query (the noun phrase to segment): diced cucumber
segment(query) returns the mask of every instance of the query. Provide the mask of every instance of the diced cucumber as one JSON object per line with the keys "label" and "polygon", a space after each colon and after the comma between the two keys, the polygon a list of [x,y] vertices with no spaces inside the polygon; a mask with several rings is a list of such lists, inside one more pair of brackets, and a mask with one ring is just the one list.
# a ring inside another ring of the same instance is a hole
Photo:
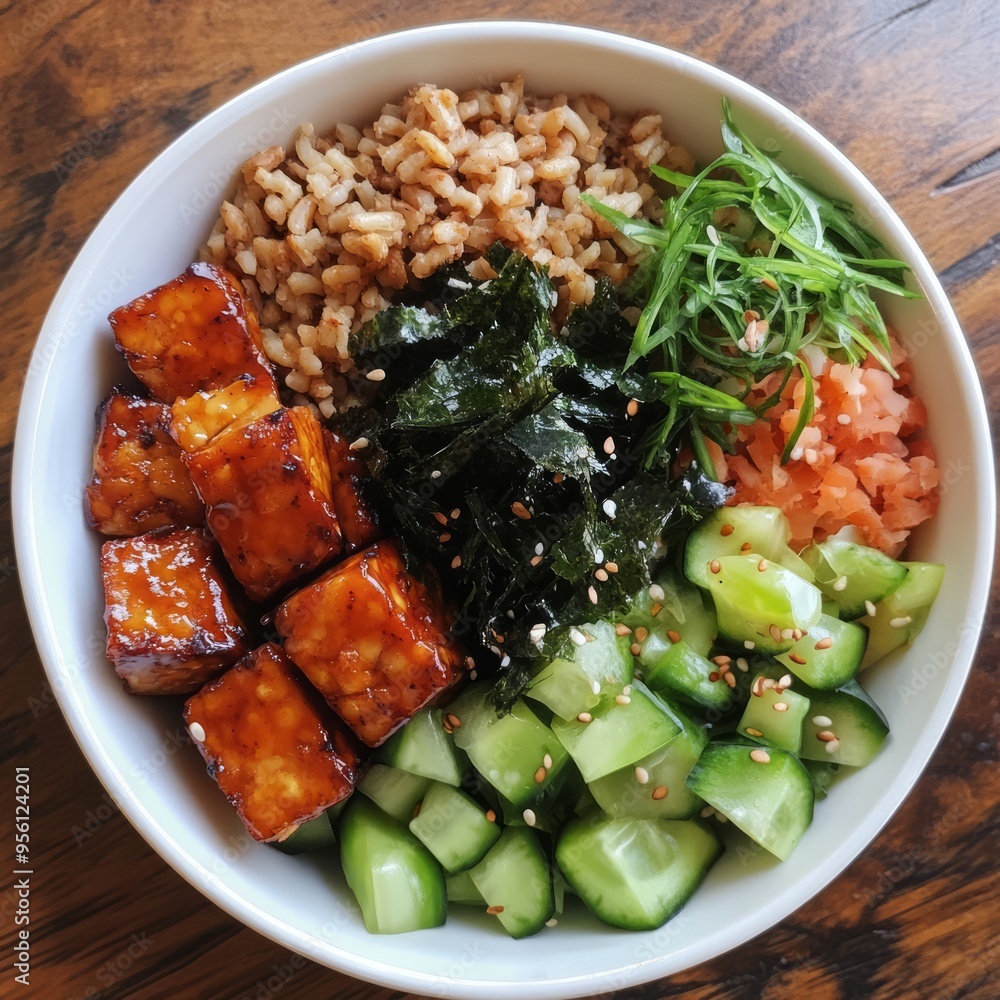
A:
{"label": "diced cucumber", "polygon": [[703,802],[683,783],[708,740],[707,731],[689,720],[684,720],[683,730],[663,747],[633,764],[597,779],[588,786],[596,802],[605,813],[617,818],[688,819],[697,812]]}
{"label": "diced cucumber", "polygon": [[[665,634],[652,631],[640,645],[639,660],[644,681],[650,689],[663,697],[680,699],[686,703],[724,712],[732,700],[732,694],[726,683],[720,682],[718,669],[710,660],[696,652],[683,640],[673,644]],[[715,680],[710,679],[712,674],[717,675]]]}
{"label": "diced cucumber", "polygon": [[481,894],[490,912],[497,916],[502,925],[513,938],[522,938],[538,932],[553,915],[555,905],[548,861],[538,842],[536,835],[526,827],[506,827],[499,840],[480,863],[469,871],[470,878]]}
{"label": "diced cucumber", "polygon": [[712,564],[719,572],[709,572],[708,588],[716,607],[720,636],[738,646],[752,641],[758,650],[774,654],[787,651],[796,641],[792,635],[794,630],[806,631],[821,617],[822,595],[816,587],[794,573],[755,553],[746,555],[722,556]]}
{"label": "diced cucumber", "polygon": [[371,933],[397,933],[439,926],[446,921],[447,905],[444,877],[441,867],[424,845],[403,826],[381,810],[366,796],[353,796],[340,821],[341,862],[346,879],[361,908],[367,930]]}
{"label": "diced cucumber", "polygon": [[868,630],[861,625],[822,614],[815,624],[809,627],[808,632],[785,653],[777,655],[777,659],[795,675],[814,688],[832,691],[855,677],[860,667],[868,641]]}
{"label": "diced cucumber", "polygon": [[455,751],[454,745],[443,725],[443,711],[438,708],[425,708],[418,712],[382,746],[377,758],[382,763],[456,787],[461,785],[463,776],[467,769],[464,762]]}
{"label": "diced cucumber", "polygon": [[714,559],[751,552],[783,567],[807,581],[812,581],[812,570],[790,547],[791,530],[788,520],[778,508],[743,504],[732,507],[724,507],[711,514],[698,525],[688,538],[685,551],[685,574],[690,581],[708,590],[712,576],[709,566]]}
{"label": "diced cucumber", "polygon": [[415,806],[422,800],[431,783],[428,778],[382,764],[375,764],[370,767],[358,786],[358,790],[375,802],[380,808],[399,822],[408,824],[413,815]]}
{"label": "diced cucumber", "polygon": [[690,648],[705,657],[714,643],[718,632],[714,610],[706,602],[701,591],[684,577],[672,572],[665,572],[658,575],[652,587],[643,589],[631,599],[628,615],[622,621],[632,628],[644,627],[651,633],[666,635],[667,631],[675,631]]}
{"label": "diced cucumber", "polygon": [[496,822],[488,819],[485,810],[464,792],[439,782],[432,782],[422,801],[418,812],[409,823],[409,829],[431,852],[450,875],[478,863],[500,836],[500,829]]}
{"label": "diced cucumber", "polygon": [[630,641],[627,636],[619,637],[613,625],[603,620],[566,629],[546,641],[543,651],[553,657],[536,672],[526,693],[531,698],[544,704],[556,715],[565,719],[575,718],[580,712],[593,708],[599,701],[602,690],[610,687],[619,689],[632,679],[633,661],[630,651]]}
{"label": "diced cucumber", "polygon": [[556,781],[569,758],[561,742],[521,699],[515,703],[507,715],[498,716],[491,699],[489,686],[483,684],[473,684],[468,687],[450,707],[448,712],[460,722],[454,729],[454,739],[457,745],[466,752],[477,770],[501,794],[521,809]]}
{"label": "diced cucumber", "polygon": [[623,692],[616,696],[606,695],[595,709],[585,717],[590,721],[553,719],[553,731],[573,759],[587,783],[642,759],[663,746],[681,732],[683,723],[675,711],[638,681],[633,681],[627,694]]}
{"label": "diced cucumber", "polygon": [[861,618],[860,623],[869,629],[868,645],[861,667],[870,666],[895,649],[913,641],[925,625],[931,608],[943,582],[945,567],[939,564],[916,562],[900,563],[907,571],[905,579],[895,591],[876,605],[876,615]]}
{"label": "diced cucumber", "polygon": [[838,538],[829,538],[822,542],[811,545],[803,553],[803,557],[813,570],[816,584],[827,598],[837,603],[841,610],[840,617],[850,620],[865,614],[866,602],[876,603],[895,591],[907,576],[903,565],[878,550]]}
{"label": "diced cucumber", "polygon": [[693,893],[722,851],[720,841],[708,826],[698,821],[611,818],[612,817],[577,819],[564,828],[557,843],[555,854],[558,865],[573,889],[600,920],[612,926],[634,930],[651,930],[659,927],[678,911]]}
{"label": "diced cucumber", "polygon": [[838,690],[830,692],[810,692],[810,711],[803,728],[803,740],[800,754],[803,759],[821,760],[857,767],[865,766],[877,755],[889,733],[887,721],[879,708],[855,680]]}
{"label": "diced cucumber", "polygon": [[331,847],[336,843],[336,838],[329,813],[328,810],[319,816],[302,824],[289,836],[285,840],[273,843],[274,847],[286,854],[297,854]]}
{"label": "diced cucumber", "polygon": [[460,905],[468,905],[485,906],[485,901],[471,878],[470,871],[467,869],[454,875],[447,876],[445,882],[448,902]]}
{"label": "diced cucumber", "polygon": [[777,748],[764,748],[747,740],[709,742],[687,779],[688,786],[752,839],[782,860],[786,860],[813,819],[814,792],[809,773],[794,754]]}
{"label": "diced cucumber", "polygon": [[751,686],[751,693],[737,728],[740,734],[761,743],[797,754],[801,748],[803,725],[810,708],[809,699],[787,688],[783,690],[775,686],[764,687],[761,682],[766,678],[758,674]]}

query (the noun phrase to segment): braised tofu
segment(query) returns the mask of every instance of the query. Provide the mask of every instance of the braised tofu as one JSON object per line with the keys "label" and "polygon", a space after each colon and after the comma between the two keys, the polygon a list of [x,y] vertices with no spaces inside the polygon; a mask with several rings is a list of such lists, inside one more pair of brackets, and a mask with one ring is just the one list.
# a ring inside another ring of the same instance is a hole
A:
{"label": "braised tofu", "polygon": [[115,536],[134,536],[166,525],[198,525],[205,521],[204,507],[192,483],[178,446],[169,432],[171,415],[167,406],[116,389],[104,400],[98,411],[98,428],[93,457],[94,477],[85,490],[84,507],[89,525],[104,534]]}
{"label": "braised tofu", "polygon": [[366,465],[357,452],[351,451],[348,442],[340,436],[328,430],[324,434],[332,478],[332,498],[344,543],[345,551],[353,552],[372,544],[382,535],[375,508],[369,495],[371,482]]}
{"label": "braised tofu", "polygon": [[286,639],[285,650],[332,707],[365,744],[374,747],[459,678],[463,660],[461,651],[449,632],[450,620],[437,589],[430,589],[407,573],[397,543],[387,539],[351,557],[281,604],[275,626]]}
{"label": "braised tofu", "polygon": [[274,382],[245,375],[228,385],[215,390],[201,390],[187,397],[177,399],[171,406],[170,433],[183,451],[192,452],[208,445],[219,435],[231,427],[252,422],[278,409],[281,405]]}
{"label": "braised tofu", "polygon": [[191,265],[178,277],[112,312],[109,318],[117,344],[135,375],[142,381],[153,397],[168,404],[202,389],[222,388],[243,375],[274,381],[273,370],[264,355],[256,312],[237,281],[224,269],[213,264],[199,263]]}
{"label": "braised tofu", "polygon": [[251,423],[234,425],[207,446],[185,456],[193,482],[208,509],[207,520],[233,572],[253,600],[261,601],[298,577],[322,565],[342,552],[341,534],[331,499],[331,476],[320,425],[310,409],[299,407],[277,410]]}
{"label": "braised tofu", "polygon": [[265,644],[239,661],[234,667],[187,700],[183,714],[191,736],[207,763],[209,771],[254,838],[260,841],[284,840],[300,825],[318,815],[352,793],[359,763],[354,743],[348,732],[304,681],[278,645]]}
{"label": "braised tofu", "polygon": [[107,654],[129,693],[146,695],[189,694],[247,653],[246,631],[221,574],[216,544],[203,528],[162,528],[133,538],[109,540],[102,548],[101,565],[106,607],[104,616],[108,631]]}

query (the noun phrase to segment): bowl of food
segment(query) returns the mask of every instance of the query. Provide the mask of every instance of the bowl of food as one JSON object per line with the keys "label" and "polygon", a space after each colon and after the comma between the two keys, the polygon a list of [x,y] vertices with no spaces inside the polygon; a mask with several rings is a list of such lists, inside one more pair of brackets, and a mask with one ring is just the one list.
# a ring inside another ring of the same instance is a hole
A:
{"label": "bowl of food", "polygon": [[34,634],[54,691],[88,761],[133,824],[170,865],[235,918],[317,962],[394,988],[467,997],[569,996],[623,989],[702,962],[758,934],[815,895],[870,843],[917,780],[952,715],[971,664],[989,588],[996,506],[985,408],[969,350],[939,283],[911,236],[860,172],[802,120],[756,89],[696,60],[634,39],[567,25],[499,22],[434,26],[364,41],[282,72],[210,114],[159,156],[112,206],[70,269],[48,313],[25,382],[14,455],[14,517],[19,570]]}

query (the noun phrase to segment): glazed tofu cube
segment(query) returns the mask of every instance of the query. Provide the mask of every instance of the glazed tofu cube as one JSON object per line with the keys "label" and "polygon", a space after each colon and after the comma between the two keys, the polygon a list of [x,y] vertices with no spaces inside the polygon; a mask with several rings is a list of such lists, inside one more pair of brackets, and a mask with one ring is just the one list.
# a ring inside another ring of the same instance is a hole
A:
{"label": "glazed tofu cube", "polygon": [[277,410],[251,423],[231,427],[207,446],[185,457],[194,484],[208,508],[207,521],[235,575],[252,599],[260,602],[301,575],[317,568],[342,552],[341,536],[331,498],[331,477],[319,422],[307,407]]}
{"label": "glazed tofu cube", "polygon": [[284,840],[300,825],[352,794],[358,763],[353,738],[307,685],[278,645],[264,644],[188,700],[183,713],[189,731],[206,762],[209,771],[254,838],[260,841]]}
{"label": "glazed tofu cube", "polygon": [[216,390],[201,390],[188,397],[178,398],[171,407],[170,427],[173,438],[184,452],[193,452],[209,444],[220,434],[231,427],[252,422],[280,408],[281,404],[273,381],[245,375],[228,385]]}
{"label": "glazed tofu cube", "polygon": [[464,657],[449,631],[450,622],[437,588],[429,588],[407,573],[397,543],[388,539],[356,554],[286,600],[277,611],[276,628],[286,638],[285,651],[332,707],[363,742],[372,747],[379,745],[411,716],[459,678]]}
{"label": "glazed tofu cube", "polygon": [[109,318],[118,345],[135,375],[141,380],[154,398],[169,404],[200,389],[222,388],[246,374],[273,382],[273,372],[264,355],[256,312],[236,280],[224,269],[213,264],[199,263],[192,265],[178,277],[112,312]]}
{"label": "glazed tofu cube", "polygon": [[106,605],[104,618],[108,629],[107,654],[130,694],[190,694],[247,652],[246,631],[231,598],[219,567],[217,545],[203,528],[166,528],[135,537],[107,541],[102,548],[101,565]]}
{"label": "glazed tofu cube", "polygon": [[324,435],[332,476],[332,499],[344,542],[345,552],[354,552],[375,542],[382,534],[374,506],[369,495],[371,482],[366,465],[357,452],[350,450],[348,440],[327,430]]}
{"label": "glazed tofu cube", "polygon": [[178,447],[170,433],[170,410],[165,405],[115,389],[104,401],[98,411],[98,431],[93,455],[94,475],[85,492],[84,507],[89,526],[109,536],[135,536],[166,525],[197,525],[205,522],[204,506],[194,488]]}

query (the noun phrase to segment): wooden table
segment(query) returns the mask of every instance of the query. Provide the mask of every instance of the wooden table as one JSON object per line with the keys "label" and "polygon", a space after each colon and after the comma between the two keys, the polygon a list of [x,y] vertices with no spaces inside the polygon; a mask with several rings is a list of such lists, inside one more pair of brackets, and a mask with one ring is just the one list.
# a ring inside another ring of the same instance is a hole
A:
{"label": "wooden table", "polygon": [[[3,261],[0,393],[9,402],[0,415],[0,477],[8,481],[17,394],[37,331],[60,279],[99,217],[142,166],[203,113],[282,68],[355,39],[415,24],[480,16],[485,5],[464,0],[426,0],[419,10],[394,0],[297,5],[258,1],[127,3],[99,0],[7,1],[0,10],[2,95],[0,234]],[[608,5],[587,0],[503,0],[491,6],[492,16],[572,20],[624,31],[700,56],[771,92],[837,142],[887,196],[942,275],[976,355],[994,415],[1000,411],[999,234],[1000,176],[1000,8],[990,0],[881,0],[853,3],[656,0]],[[5,489],[0,544],[0,725],[4,766],[0,820],[6,872],[12,857],[13,767],[31,765],[34,867],[32,996],[43,997],[291,997],[388,998],[392,993],[327,971],[267,941],[212,906],[153,853],[112,805],[67,730],[34,650],[18,590]],[[997,585],[976,668],[944,742],[914,793],[872,847],[818,898],[762,937],[706,965],[628,994],[635,997],[675,996],[695,1000],[918,998],[995,1000],[1000,994],[1000,876],[996,862],[1000,792],[996,766],[1000,721],[996,691]],[[7,885],[0,901],[0,996],[20,996],[11,974],[12,895]],[[289,12],[300,7],[307,24],[292,27]]]}

